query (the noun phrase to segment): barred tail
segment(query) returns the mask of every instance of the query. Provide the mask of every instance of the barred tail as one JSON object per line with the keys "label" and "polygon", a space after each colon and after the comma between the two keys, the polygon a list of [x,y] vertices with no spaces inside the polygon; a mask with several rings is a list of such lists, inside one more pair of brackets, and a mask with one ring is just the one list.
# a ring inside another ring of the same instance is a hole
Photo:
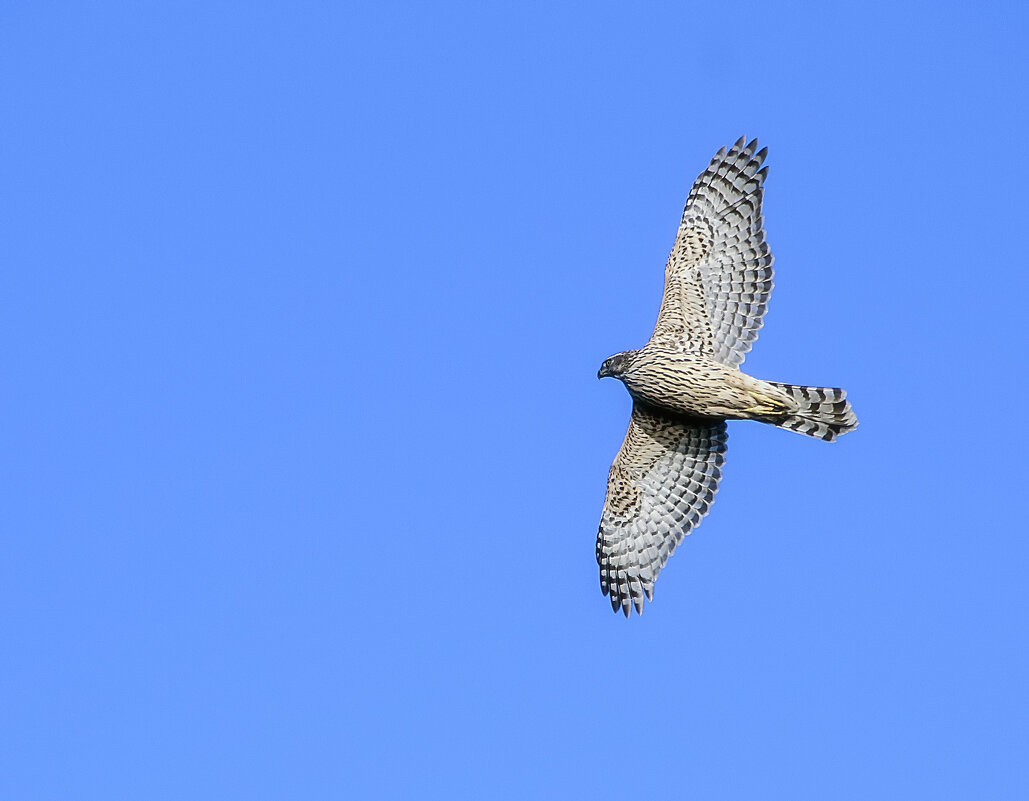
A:
{"label": "barred tail", "polygon": [[837,437],[855,429],[858,425],[858,421],[846,397],[846,392],[838,388],[823,388],[798,386],[774,382],[769,382],[779,389],[789,394],[797,403],[800,409],[791,415],[768,420],[777,426],[827,441],[835,441]]}

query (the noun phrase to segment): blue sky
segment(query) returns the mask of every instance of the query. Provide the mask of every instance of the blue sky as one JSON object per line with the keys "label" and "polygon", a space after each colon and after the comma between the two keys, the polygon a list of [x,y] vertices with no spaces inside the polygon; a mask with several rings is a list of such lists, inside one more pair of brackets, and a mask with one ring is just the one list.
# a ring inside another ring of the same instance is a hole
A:
{"label": "blue sky", "polygon": [[[729,799],[1026,798],[1029,700],[1026,383],[1027,12],[1022,4],[409,3],[204,4],[8,4],[0,14],[0,255],[2,539],[0,543],[0,796],[11,799],[532,798],[628,797]],[[593,545],[609,466],[624,433],[630,402],[621,385],[594,377],[603,358],[646,341],[657,313],[664,263],[689,186],[717,149],[746,133],[770,147],[765,215],[778,275],[766,326],[745,367],[760,378],[847,387],[862,427],[833,446],[751,423],[732,424],[724,483],[712,514],[671,560],[642,619],[615,617],[599,590]]]}

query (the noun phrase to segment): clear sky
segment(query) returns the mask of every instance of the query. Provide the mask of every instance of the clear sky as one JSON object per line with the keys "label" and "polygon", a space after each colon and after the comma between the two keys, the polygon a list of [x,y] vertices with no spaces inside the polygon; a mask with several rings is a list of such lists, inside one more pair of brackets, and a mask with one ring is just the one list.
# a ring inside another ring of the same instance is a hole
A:
{"label": "clear sky", "polygon": [[[333,3],[205,3],[7,3],[0,13],[0,343],[3,377],[0,399],[0,797],[7,799],[585,798],[716,799],[1029,798],[1029,643],[1026,382],[1029,14],[1022,3]],[[620,383],[595,379],[603,358],[646,341],[657,314],[665,260],[689,186],[717,149],[746,134],[770,147],[765,213],[778,276],[766,325],[745,367],[760,378],[847,387],[862,427],[833,446],[749,422],[732,424],[724,482],[713,512],[670,561],[642,618],[615,616],[600,592],[593,547],[609,466],[624,433],[631,402]]]}

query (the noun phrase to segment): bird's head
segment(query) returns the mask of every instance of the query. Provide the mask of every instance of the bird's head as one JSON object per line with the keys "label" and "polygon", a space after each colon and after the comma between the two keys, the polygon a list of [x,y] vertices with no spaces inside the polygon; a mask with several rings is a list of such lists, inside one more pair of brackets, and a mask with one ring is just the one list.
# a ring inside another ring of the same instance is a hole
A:
{"label": "bird's head", "polygon": [[610,377],[621,378],[630,365],[637,351],[626,351],[612,356],[605,360],[598,371],[598,378]]}

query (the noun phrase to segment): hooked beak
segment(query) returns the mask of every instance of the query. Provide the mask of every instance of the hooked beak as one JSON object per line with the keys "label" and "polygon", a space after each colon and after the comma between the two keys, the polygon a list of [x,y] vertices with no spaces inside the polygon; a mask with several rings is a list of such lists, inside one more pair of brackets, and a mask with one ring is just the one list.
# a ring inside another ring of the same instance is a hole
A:
{"label": "hooked beak", "polygon": [[606,366],[602,365],[597,374],[598,379],[601,379],[605,377],[609,377],[611,374],[609,370],[608,370]]}

